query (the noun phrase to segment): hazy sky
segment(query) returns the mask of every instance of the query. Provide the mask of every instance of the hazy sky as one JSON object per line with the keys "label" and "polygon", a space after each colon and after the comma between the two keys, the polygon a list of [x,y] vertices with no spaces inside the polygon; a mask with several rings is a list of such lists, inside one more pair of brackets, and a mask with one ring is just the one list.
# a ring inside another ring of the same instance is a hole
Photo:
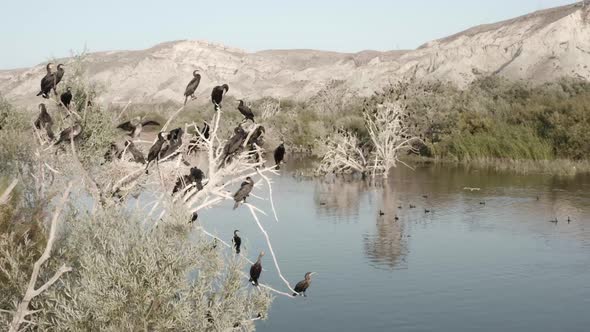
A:
{"label": "hazy sky", "polygon": [[428,41],[455,33],[475,25],[507,19],[541,9],[576,2],[571,0],[370,0],[294,0],[290,1],[254,0],[187,1],[181,0],[154,1],[144,0],[100,0],[96,1],[74,0],[35,1],[31,0],[1,0],[0,29],[0,68],[5,69],[30,66],[54,57],[68,56],[71,50],[79,51],[86,47],[91,51],[147,48],[161,42],[184,39],[200,39],[219,42],[251,51],[282,48],[307,48],[351,52],[367,49],[383,50],[415,48]]}

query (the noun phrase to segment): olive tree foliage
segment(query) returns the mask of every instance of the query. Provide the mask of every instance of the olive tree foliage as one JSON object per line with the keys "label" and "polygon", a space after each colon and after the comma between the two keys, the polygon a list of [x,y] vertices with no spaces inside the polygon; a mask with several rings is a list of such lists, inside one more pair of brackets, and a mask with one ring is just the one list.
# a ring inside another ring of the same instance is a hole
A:
{"label": "olive tree foliage", "polygon": [[[216,113],[211,121],[211,134],[209,138],[185,135],[183,143],[175,152],[161,158],[150,167],[149,175],[145,174],[145,165],[131,162],[124,152],[122,158],[107,162],[103,156],[118,138],[114,129],[118,116],[101,107],[95,99],[96,88],[83,79],[67,76],[65,82],[74,90],[74,104],[69,111],[56,99],[44,100],[53,119],[56,134],[75,123],[82,124],[82,135],[56,146],[31,125],[34,119],[20,119],[18,129],[4,127],[17,112],[1,112],[0,149],[0,179],[18,179],[15,194],[0,207],[1,225],[10,225],[0,229],[0,326],[21,330],[123,331],[132,330],[155,331],[164,330],[201,331],[254,330],[254,320],[266,319],[272,292],[290,297],[292,284],[282,274],[268,234],[263,227],[265,220],[278,219],[274,207],[271,176],[277,172],[271,167],[265,168],[263,140],[249,141],[258,125],[247,126],[248,137],[231,158],[227,158],[224,148],[228,140],[218,128],[223,111]],[[247,209],[266,239],[274,264],[285,285],[285,292],[267,285],[251,286],[245,272],[251,261],[244,255],[230,254],[224,241],[210,241],[213,236],[198,223],[188,224],[191,214],[205,209],[220,208],[223,201],[233,201],[232,195],[247,175],[257,179],[253,195],[269,207],[266,212],[249,200],[240,207]],[[174,182],[197,164],[206,174],[205,187],[200,191],[191,183],[175,196],[170,195]],[[62,213],[50,214],[55,197],[65,192],[69,182],[74,183]],[[82,57],[79,64],[65,64],[79,75],[85,73]],[[201,151],[195,157],[189,154],[188,144],[194,140]],[[136,143],[145,154],[152,143],[136,139]],[[170,130],[171,116],[162,131]],[[185,132],[195,124],[184,124]]]}

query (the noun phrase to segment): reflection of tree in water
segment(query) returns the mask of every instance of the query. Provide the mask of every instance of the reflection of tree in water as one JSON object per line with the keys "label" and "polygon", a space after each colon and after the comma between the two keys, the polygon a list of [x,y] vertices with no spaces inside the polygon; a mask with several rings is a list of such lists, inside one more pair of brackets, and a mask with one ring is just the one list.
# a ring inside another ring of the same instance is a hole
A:
{"label": "reflection of tree in water", "polygon": [[337,216],[340,220],[358,216],[359,209],[361,200],[370,187],[369,182],[356,179],[348,179],[340,177],[336,178],[334,177],[316,183],[314,198],[317,212],[321,215]]}
{"label": "reflection of tree in water", "polygon": [[[397,202],[399,199],[390,184],[391,178],[383,183],[382,194],[382,199],[380,205],[375,207],[376,223],[376,234],[365,234],[363,237],[365,252],[370,261],[380,266],[386,266],[393,269],[405,256],[407,252],[407,243],[403,237],[404,225],[402,220],[395,221],[395,218],[398,213]],[[383,211],[385,214],[381,216],[379,211]]]}

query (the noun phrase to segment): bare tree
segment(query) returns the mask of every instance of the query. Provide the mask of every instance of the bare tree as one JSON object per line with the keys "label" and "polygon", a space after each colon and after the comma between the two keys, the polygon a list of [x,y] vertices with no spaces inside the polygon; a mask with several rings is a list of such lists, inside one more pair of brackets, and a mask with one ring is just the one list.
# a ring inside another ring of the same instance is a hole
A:
{"label": "bare tree", "polygon": [[361,144],[357,136],[345,130],[341,130],[332,138],[328,138],[326,145],[326,151],[317,172],[322,174],[333,173],[337,174],[357,172],[364,176],[370,173],[374,179],[378,174],[386,178],[390,169],[400,163],[410,167],[400,159],[401,154],[409,150],[417,152],[412,144],[420,140],[411,134],[407,124],[409,116],[405,105],[400,101],[382,103],[371,111],[365,110],[363,114],[366,128],[368,132],[370,143]]}
{"label": "bare tree", "polygon": [[369,166],[367,157],[367,153],[361,146],[357,136],[347,131],[342,130],[328,138],[323,144],[325,148],[324,155],[320,164],[316,172],[322,174],[347,174],[357,172],[364,175],[369,171]]}
{"label": "bare tree", "polygon": [[373,146],[372,161],[371,169],[373,174],[382,174],[384,178],[387,178],[389,171],[392,167],[396,167],[398,162],[410,167],[400,159],[401,153],[409,150],[419,152],[413,147],[412,142],[420,140],[410,134],[407,124],[408,115],[406,106],[397,100],[396,102],[379,105],[375,111],[371,113],[364,111],[365,124],[367,129]]}

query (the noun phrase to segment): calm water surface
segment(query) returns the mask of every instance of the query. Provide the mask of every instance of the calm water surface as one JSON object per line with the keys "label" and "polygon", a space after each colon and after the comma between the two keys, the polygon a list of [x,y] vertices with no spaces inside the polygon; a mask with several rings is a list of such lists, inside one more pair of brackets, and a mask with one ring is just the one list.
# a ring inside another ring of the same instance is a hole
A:
{"label": "calm water surface", "polygon": [[[261,220],[270,236],[284,275],[293,284],[302,279],[306,271],[317,271],[307,296],[294,299],[278,296],[271,307],[269,319],[256,324],[259,331],[590,331],[590,177],[561,179],[549,176],[520,176],[450,168],[424,167],[413,171],[403,168],[396,169],[387,183],[376,187],[360,181],[312,180],[298,178],[292,170],[297,166],[289,165],[280,178],[275,178],[274,191],[279,223],[266,216]],[[267,251],[263,237],[245,207],[232,212],[228,201],[228,209],[204,212],[200,218],[209,230],[230,241],[233,229],[240,229],[246,252],[253,260],[260,249]],[[264,271],[260,280],[287,292],[276,273],[271,258],[268,254],[263,260]],[[258,201],[257,205],[270,213],[269,203]],[[465,186],[482,188],[473,192],[462,190]],[[556,225],[548,221],[556,217],[560,220]],[[263,187],[254,190],[263,195]]]}

